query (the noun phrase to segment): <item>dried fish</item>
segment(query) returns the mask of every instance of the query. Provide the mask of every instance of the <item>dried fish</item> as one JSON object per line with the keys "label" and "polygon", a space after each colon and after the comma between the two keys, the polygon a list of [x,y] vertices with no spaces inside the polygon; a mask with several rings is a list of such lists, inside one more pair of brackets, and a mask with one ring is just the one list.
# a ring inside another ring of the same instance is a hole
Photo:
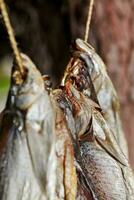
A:
{"label": "dried fish", "polygon": [[74,150],[74,157],[75,155],[74,164],[75,168],[76,166],[77,178],[77,195],[76,199],[83,199],[83,200],[88,198],[89,200],[93,200],[93,196],[91,190],[92,192],[92,187],[90,187],[90,185],[86,179],[86,177],[84,173],[83,172],[82,164],[80,156],[80,152],[77,135],[76,130],[76,126],[74,117],[72,111],[72,106],[73,106],[70,100],[70,98],[68,98],[66,93],[63,87],[62,90],[56,90],[55,97],[57,100],[58,104],[63,111],[65,116],[67,126],[70,133],[70,135],[72,139]]}
{"label": "dried fish", "polygon": [[[0,196],[2,200],[20,199],[29,200],[37,199],[38,200],[104,200],[125,200],[127,199],[134,200],[134,176],[127,159],[122,151],[126,153],[126,149],[121,149],[120,145],[121,139],[123,133],[120,126],[118,99],[116,93],[108,76],[103,63],[93,49],[81,40],[76,40],[76,49],[64,75],[60,89],[52,90],[48,76],[42,76],[28,57],[23,54],[21,55],[25,69],[25,73],[22,81],[20,82],[19,74],[15,64],[12,71],[11,85],[6,106],[0,118]],[[107,91],[106,105],[103,97]],[[118,104],[114,108],[113,104]]]}
{"label": "dried fish", "polygon": [[[92,88],[90,87],[90,83],[92,86],[92,81],[91,81],[89,73],[88,75],[88,70],[86,66],[84,66],[84,63],[81,63],[81,65],[78,65],[79,60],[78,57],[76,61],[71,61],[71,64],[73,65],[69,65],[68,72],[69,72],[66,79],[64,81],[64,84],[67,85],[65,82],[65,81],[68,82],[72,83],[78,91],[82,91],[81,94],[82,96],[83,92],[83,89],[89,88],[90,89],[90,93],[92,93]],[[114,137],[112,130],[106,129],[110,131],[105,131],[105,136],[101,138],[99,134],[98,137],[98,138],[101,142],[104,141],[105,144],[103,144],[109,153],[112,153],[112,155],[116,156],[118,160],[126,165],[127,165],[127,160],[118,146],[118,145],[115,138]],[[89,97],[86,92],[86,96],[84,92],[83,99],[84,97],[84,96],[90,99],[90,95]],[[84,111],[83,112],[85,113],[87,109]],[[100,140],[104,138],[105,138],[105,139],[103,140]],[[106,128],[106,124],[105,122],[105,126]],[[70,90],[72,89],[70,88],[69,88]],[[101,116],[100,120],[102,118]],[[106,138],[105,137],[107,137],[107,140]],[[86,121],[85,119],[84,121]],[[108,144],[107,142],[108,140]],[[90,101],[91,103],[91,100]],[[89,106],[90,108],[90,105]]]}
{"label": "dried fish", "polygon": [[96,199],[99,200],[113,200],[111,199],[118,200],[125,200],[127,199],[126,192],[125,184],[123,178],[121,169],[117,162],[102,148],[98,145],[96,144],[95,140],[89,141],[88,139],[87,143],[85,140],[83,143],[81,141],[81,154],[82,160],[86,170],[86,177],[91,179],[95,189],[95,193],[97,197]]}
{"label": "dried fish", "polygon": [[2,200],[6,200],[14,198],[15,200],[22,199],[28,200],[38,199],[43,200],[47,199],[54,200],[60,200],[64,199],[71,200],[76,200],[77,182],[76,170],[74,164],[74,152],[72,143],[63,112],[58,106],[56,96],[58,90],[52,91],[50,85],[48,82],[48,77],[41,77],[41,75],[28,57],[22,54],[23,64],[27,73],[24,78],[24,82],[20,85],[16,84],[16,78],[18,84],[18,74],[16,71],[15,66],[12,72],[12,82],[6,107],[4,111],[4,116],[2,116],[2,120],[0,128],[1,138],[3,137],[1,150],[0,175],[0,188]]}
{"label": "dried fish", "polygon": [[65,117],[63,112],[60,108],[58,104],[58,98],[59,100],[62,96],[61,93],[63,92],[62,91],[57,89],[57,90],[52,91],[50,94],[51,100],[52,98],[53,105],[56,115],[55,129],[56,141],[56,147],[57,167],[56,172],[57,177],[56,184],[56,191],[55,200],[65,200],[63,199],[70,200],[74,200],[76,199],[77,187],[77,178],[76,171],[74,163],[74,151],[72,142],[69,131],[67,127]]}
{"label": "dried fish", "polygon": [[[99,106],[87,97],[85,96],[81,93],[76,90],[70,83],[70,85],[66,84],[68,85],[65,85],[66,95],[68,96],[68,100],[72,103],[70,103],[72,107],[73,117],[75,121],[76,124],[74,129],[76,129],[76,134],[80,137],[86,132],[87,128],[92,125],[95,130],[96,136],[103,147],[122,164],[127,166],[128,164],[128,162],[124,155],[118,146],[116,140],[111,132],[111,131],[107,125],[106,121],[103,118],[103,117],[98,109],[100,107]],[[92,120],[92,124],[90,124],[91,118]],[[99,133],[97,129],[97,127],[99,129]],[[68,94],[68,90],[70,90],[69,92]],[[73,98],[73,102],[72,100]],[[77,104],[77,108],[76,106]]]}
{"label": "dried fish", "polygon": [[[94,107],[93,109],[89,109],[92,107],[87,100],[87,108],[82,111],[79,111],[82,109],[83,101],[84,98],[91,99],[98,103],[98,98],[95,92],[95,87],[90,75],[88,66],[90,61],[92,64],[92,59],[85,61],[85,57],[83,56],[83,52],[78,52],[78,50],[74,53],[73,57],[69,63],[66,71],[62,81],[62,86],[64,86],[68,94],[72,105],[74,104],[74,109],[73,107],[72,113],[76,112],[76,105],[79,105],[79,110],[77,108],[77,116],[80,116],[79,112],[84,114],[86,116],[81,116],[81,118],[79,121],[88,116],[89,120],[89,131],[91,129],[93,130],[88,132],[91,134],[87,134],[80,135],[77,129],[77,133],[82,138],[80,143],[85,145],[85,138],[87,137],[89,146],[87,150],[87,156],[85,156],[86,149],[83,154],[83,148],[80,147],[81,155],[84,155],[84,156],[83,165],[90,171],[90,166],[88,163],[88,158],[90,161],[90,156],[92,157],[94,155],[90,155],[90,150],[88,154],[88,149],[90,149],[90,142],[91,136],[88,135],[92,135],[92,143],[95,140],[94,146],[95,144],[96,148],[93,152],[97,154],[98,150],[97,151],[98,145],[101,150],[105,152],[105,158],[107,154],[107,161],[108,163],[108,156],[110,163],[107,164],[106,174],[102,178],[102,180],[106,179],[111,176],[111,181],[109,178],[109,183],[107,183],[109,186],[114,183],[113,181],[117,176],[113,176],[107,174],[110,168],[115,167],[114,175],[118,170],[118,176],[120,177],[120,181],[116,184],[122,187],[117,189],[113,187],[114,188],[110,193],[106,192],[105,187],[106,182],[101,181],[103,189],[100,187],[98,191],[105,191],[105,197],[100,192],[97,196],[101,195],[103,199],[134,199],[134,176],[132,171],[125,156],[120,148],[113,131],[111,127],[107,123],[107,117],[105,122],[105,116],[99,108],[99,110]],[[100,167],[100,174],[103,166],[103,159],[100,154],[100,162],[102,162],[102,167],[98,161],[98,165],[94,173],[97,181],[97,176],[99,185],[99,176],[97,174]],[[83,95],[83,98],[80,104],[80,99],[78,99],[78,91],[80,92],[79,96]],[[91,175],[89,179],[91,184],[92,182],[94,179]],[[120,191],[124,188],[122,194],[122,198],[120,195]],[[95,184],[94,188],[96,189],[99,186]],[[113,160],[113,164],[109,164],[111,163],[111,159]],[[87,120],[84,119],[85,124]],[[93,163],[94,163],[96,159],[98,155],[96,157]],[[88,111],[90,114],[86,114]],[[76,121],[76,127],[78,126]],[[80,130],[84,130],[82,127]],[[101,109],[101,105],[99,103],[100,107]],[[83,124],[81,122],[82,126],[83,128]],[[91,117],[92,123],[90,120]],[[76,120],[76,116],[74,117]],[[88,173],[92,174],[92,172]],[[105,166],[105,160],[104,163]]]}
{"label": "dried fish", "polygon": [[[90,99],[79,92],[70,84],[70,93],[68,97],[68,92],[69,88],[67,83],[67,90],[65,85],[62,95],[62,97],[64,93],[64,99],[58,104],[63,108],[64,103],[64,111],[69,130],[70,130],[73,136],[74,130],[78,130],[74,134],[79,134],[79,138],[80,156],[78,156],[78,149],[75,149],[75,157],[81,169],[81,173],[82,179],[85,178],[88,185],[86,189],[90,191],[93,199],[117,199],[115,200],[124,199],[134,199],[134,182],[132,170],[129,166],[128,162],[117,143],[106,122],[95,103],[88,100]],[[71,106],[70,108],[71,112],[67,112],[67,107],[65,103],[65,97]],[[82,187],[83,187],[84,183],[80,188],[84,199],[86,199],[87,194]],[[73,127],[71,126],[72,122],[70,123],[72,117],[74,121]],[[80,175],[79,173],[78,184],[80,181]],[[83,127],[89,128],[85,131]],[[128,177],[123,173],[127,173],[129,175]],[[77,173],[78,175],[78,168],[76,164]],[[79,104],[79,110],[77,105]],[[82,133],[83,129],[85,132]],[[72,111],[72,116],[70,115]],[[82,194],[77,194],[79,196]],[[82,121],[82,123],[79,122]],[[82,124],[85,123],[85,125]]]}
{"label": "dried fish", "polygon": [[[65,80],[69,77],[74,77],[78,79],[74,82],[77,84],[77,88],[82,91],[86,95],[90,97],[97,102],[98,102],[102,110],[103,114],[104,117],[108,125],[111,129],[117,140],[122,150],[128,159],[128,149],[126,141],[124,132],[123,131],[119,111],[120,113],[120,106],[118,97],[113,85],[107,73],[105,65],[102,60],[91,46],[86,43],[82,40],[81,39],[77,39],[76,41],[74,54],[73,57],[69,63],[63,79],[62,84],[64,85]],[[88,73],[86,74],[83,73]],[[89,76],[90,73],[90,78]]]}
{"label": "dried fish", "polygon": [[0,141],[1,139],[0,148],[0,196],[2,200],[9,200],[13,199],[16,200],[21,199],[28,200],[32,199],[43,200],[49,199],[51,200],[55,199],[56,174],[55,141],[55,136],[54,132],[55,124],[55,117],[51,101],[48,95],[48,93],[45,89],[43,80],[39,72],[29,58],[22,53],[23,64],[25,68],[26,74],[24,80],[22,84],[16,84],[16,80],[18,76],[15,65],[12,71],[12,80],[7,102],[3,115],[0,127]]}

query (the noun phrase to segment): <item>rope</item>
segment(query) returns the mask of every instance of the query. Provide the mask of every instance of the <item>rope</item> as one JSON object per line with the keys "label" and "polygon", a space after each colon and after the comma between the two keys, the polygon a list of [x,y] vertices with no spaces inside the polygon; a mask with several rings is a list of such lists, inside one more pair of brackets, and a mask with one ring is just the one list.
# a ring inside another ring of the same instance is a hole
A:
{"label": "rope", "polygon": [[89,7],[87,20],[86,24],[85,37],[84,41],[87,42],[90,28],[91,19],[93,10],[94,0],[90,0],[90,2]]}
{"label": "rope", "polygon": [[6,27],[10,42],[15,56],[16,61],[18,65],[21,75],[23,75],[24,71],[24,70],[23,66],[22,61],[19,50],[17,46],[17,42],[16,42],[13,29],[11,25],[11,24],[7,10],[6,6],[4,2],[4,0],[0,0],[0,3],[1,13]]}

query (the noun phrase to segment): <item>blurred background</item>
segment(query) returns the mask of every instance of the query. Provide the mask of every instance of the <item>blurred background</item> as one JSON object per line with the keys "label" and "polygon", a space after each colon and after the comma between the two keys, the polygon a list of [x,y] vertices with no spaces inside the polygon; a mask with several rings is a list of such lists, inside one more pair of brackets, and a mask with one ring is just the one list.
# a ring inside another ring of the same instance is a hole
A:
{"label": "blurred background", "polygon": [[[14,27],[15,34],[20,50],[30,56],[42,73],[43,74],[48,74],[52,77],[53,85],[55,86],[59,83],[70,55],[69,52],[71,42],[78,37],[80,38],[84,38],[86,19],[88,10],[89,0],[6,0],[7,5],[13,27]],[[134,89],[134,20],[133,16],[134,4],[134,0],[102,0],[98,1],[96,0],[95,3],[93,15],[89,40],[89,43],[92,44],[98,53],[103,59],[106,64],[110,76],[119,95],[121,103],[121,115],[125,132],[129,147],[131,165],[134,167]],[[12,54],[12,50],[9,43],[8,38],[1,15],[0,16],[0,112],[4,107],[9,86],[10,71],[12,64],[13,55]]]}

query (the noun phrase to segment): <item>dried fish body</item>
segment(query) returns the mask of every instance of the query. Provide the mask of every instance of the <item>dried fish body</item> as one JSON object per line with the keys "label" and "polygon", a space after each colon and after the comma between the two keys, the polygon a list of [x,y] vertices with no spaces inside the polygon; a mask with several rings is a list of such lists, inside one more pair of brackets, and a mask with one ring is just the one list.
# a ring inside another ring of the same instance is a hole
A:
{"label": "dried fish body", "polygon": [[77,179],[76,170],[74,164],[74,151],[72,142],[70,134],[68,129],[66,125],[66,122],[65,117],[63,112],[60,108],[58,104],[58,98],[61,98],[61,90],[55,90],[51,92],[50,96],[52,100],[54,109],[56,114],[56,123],[55,127],[56,141],[56,148],[57,164],[57,168],[56,173],[57,171],[56,189],[56,193],[55,200],[65,200],[63,199],[70,200],[74,200],[76,199],[77,187]]}
{"label": "dried fish body", "polygon": [[83,93],[78,91],[71,83],[68,84],[69,80],[65,85],[64,88],[64,92],[70,102],[72,111],[72,113],[75,125],[74,126],[76,130],[77,137],[83,137],[83,134],[88,133],[88,131],[92,128],[95,130],[94,135],[107,151],[121,163],[126,166],[128,166],[128,161],[124,154],[122,152],[113,134],[111,129],[108,127],[107,123],[101,113],[99,105],[98,105],[89,98],[87,96],[83,95]]}
{"label": "dried fish body", "polygon": [[2,200],[12,200],[10,199],[19,200],[17,199],[31,200],[35,199],[40,200],[55,200],[56,173],[55,172],[56,165],[55,150],[55,139],[54,135],[55,121],[55,117],[51,101],[44,87],[44,83],[41,75],[28,57],[22,54],[23,64],[26,70],[26,76],[24,82],[20,85],[16,85],[16,72],[13,68],[12,77],[12,81],[7,103],[3,116],[0,128],[1,145],[0,178],[0,195]]}
{"label": "dried fish body", "polygon": [[[83,146],[87,140],[90,149],[90,140],[92,141],[91,145],[95,147],[94,153],[101,152],[95,148],[100,149],[102,153],[100,157],[100,161],[95,164],[96,168],[94,169],[93,164],[97,160],[99,155],[96,155],[94,162],[89,164],[86,160],[90,159],[90,152],[87,151],[87,156],[80,162],[80,166],[82,170],[82,173],[84,173],[88,182],[90,186],[88,189],[90,189],[95,199],[101,199],[98,195],[102,195],[102,199],[116,199],[116,200],[123,199],[134,199],[134,187],[133,174],[131,168],[130,168],[127,160],[121,150],[113,134],[107,124],[96,104],[89,100],[89,98],[84,95],[76,90],[72,84],[68,87],[68,82],[64,87],[64,94],[70,103],[71,107],[70,107],[74,121],[75,125],[73,126],[76,130],[75,134],[78,134],[79,140],[81,141],[80,148],[81,155],[83,155],[83,147],[81,150],[81,143]],[[69,115],[66,119],[69,128],[72,134],[73,130],[70,125],[70,116],[66,110],[64,108],[65,115]],[[88,174],[87,169],[90,170],[90,164],[94,170],[93,172],[96,179],[92,179],[92,175],[88,177],[87,174]],[[105,185],[106,184],[107,177],[109,177],[108,183],[110,188],[110,183],[113,190],[107,192]],[[81,127],[76,125],[82,120],[87,125]],[[116,186],[113,181],[116,177],[118,173],[118,179]],[[103,177],[97,175],[98,171],[99,171],[100,175],[103,170]],[[111,173],[109,169],[113,169],[113,178]],[[79,110],[78,108],[76,113],[76,107],[79,103]],[[104,152],[105,162],[103,159],[103,154]],[[82,127],[87,127],[87,131]],[[106,168],[106,173],[104,173],[104,168]],[[130,176],[126,177],[126,172]],[[121,193],[119,192],[123,189],[124,192]],[[85,134],[83,131],[83,134],[81,130],[85,130]],[[66,100],[63,100],[64,105]],[[98,178],[98,185],[97,183],[97,176]],[[99,185],[101,179],[101,186]],[[84,193],[84,189],[82,189],[83,194]],[[86,153],[85,149],[84,156]],[[119,188],[116,187],[119,185]],[[70,88],[70,92],[68,91]],[[76,158],[77,161],[77,155]],[[63,97],[63,92],[62,95]],[[108,161],[109,158],[109,163]]]}
{"label": "dried fish body", "polygon": [[92,183],[94,184],[95,192],[98,200],[127,200],[125,184],[123,178],[121,169],[117,162],[103,149],[99,146],[97,145],[95,141],[90,141],[92,142],[87,142],[81,143],[80,147],[81,151],[81,153],[82,161],[85,167],[87,179],[89,178],[92,179]]}
{"label": "dried fish body", "polygon": [[[99,103],[101,108],[103,112],[103,115],[109,126],[113,132],[122,150],[126,156],[127,158],[128,156],[128,149],[120,118],[120,113],[119,115],[120,107],[119,100],[113,85],[107,73],[106,68],[102,60],[98,55],[93,48],[83,41],[77,38],[76,43],[76,51],[74,51],[74,56],[69,63],[67,67],[67,69],[63,78],[62,82],[63,86],[65,82],[68,77],[73,77],[71,78],[77,77],[77,89],[82,90],[85,95],[89,96],[94,100]],[[94,88],[94,92],[93,94],[93,90]],[[89,76],[90,73],[90,78]]]}
{"label": "dried fish body", "polygon": [[128,149],[126,141],[124,132],[123,131],[120,116],[120,105],[118,96],[114,87],[107,73],[105,64],[104,64],[102,60],[96,52],[87,44],[82,41],[83,40],[78,39],[76,42],[77,46],[78,44],[80,49],[81,47],[83,51],[89,55],[87,57],[81,54],[81,56],[84,56],[85,63],[89,66],[88,67],[93,84],[101,107],[104,113],[103,115],[109,126],[113,131],[122,150],[127,157],[128,157]]}
{"label": "dried fish body", "polygon": [[[76,167],[77,177],[77,195],[76,199],[79,200],[94,200],[92,196],[92,194],[90,190],[90,186],[88,184],[88,180],[87,182],[84,172],[83,174],[83,169],[81,168],[80,159],[80,153],[78,144],[78,140],[76,132],[75,122],[74,117],[73,115],[71,106],[73,106],[73,105],[69,98],[68,98],[66,93],[64,89],[62,87],[62,90],[56,90],[56,92],[54,91],[55,94],[54,94],[56,101],[57,99],[58,105],[62,110],[63,110],[66,122],[67,127],[71,137],[74,149],[74,157],[75,155],[74,162],[74,166]],[[74,187],[74,185],[71,184],[72,187]],[[62,138],[61,142],[63,140]]]}
{"label": "dried fish body", "polygon": [[[118,149],[119,151],[118,145],[119,144],[121,148],[121,149],[127,158],[128,158],[128,148],[126,142],[126,141],[122,127],[119,113],[120,107],[118,98],[116,92],[110,79],[107,73],[106,68],[103,62],[100,57],[96,54],[92,47],[91,47],[87,44],[85,44],[83,40],[78,40],[76,41],[77,45],[77,49],[81,50],[81,54],[80,52],[76,57],[77,60],[75,61],[79,63],[79,69],[76,67],[74,67],[76,63],[73,61],[75,63],[74,66],[68,67],[71,69],[71,73],[69,74],[73,77],[73,81],[77,76],[77,80],[82,73],[86,71],[86,68],[84,71],[84,65],[86,66],[90,75],[85,82],[86,83],[90,82],[89,83],[89,90],[86,84],[84,84],[83,85],[85,76],[84,76],[82,81],[79,79],[82,84],[80,85],[85,86],[85,92],[83,89],[83,93],[87,96],[89,95],[92,99],[94,98],[96,100],[94,89],[97,94],[97,98],[100,105],[103,111],[103,115],[107,123],[111,129],[111,130],[113,130],[108,133],[106,130],[108,136],[110,136],[111,144],[113,144],[116,150]],[[134,175],[132,170],[130,166],[121,166],[124,179],[127,190],[127,199],[134,199]],[[118,144],[116,142],[112,135],[110,132],[113,132],[113,134],[117,140]],[[78,88],[79,85],[77,84],[77,89],[81,89],[80,87]],[[101,117],[98,118],[102,121]],[[78,57],[80,60],[80,62],[78,61]],[[81,62],[83,62],[85,63],[80,63]],[[102,125],[101,123],[100,128]],[[72,75],[70,74],[73,73]],[[92,85],[93,82],[93,87]],[[107,147],[109,146],[108,144]],[[109,152],[110,153],[111,149]],[[93,93],[93,97],[92,96]]]}
{"label": "dried fish body", "polygon": [[[126,194],[126,199],[133,200],[134,200],[134,175],[132,170],[129,164],[128,164],[126,159],[122,153],[122,151],[120,151],[120,148],[116,142],[115,137],[114,139],[113,134],[110,134],[110,130],[105,121],[102,117],[100,113],[97,113],[95,110],[95,113],[93,117],[93,127],[94,135],[96,135],[100,128],[101,130],[101,127],[105,134],[106,132],[106,137],[105,142],[98,138],[96,138],[97,141],[103,149],[104,149],[113,157],[114,157],[118,164],[121,170],[123,179],[125,184]],[[110,147],[109,143],[109,141],[112,145]],[[110,136],[109,138],[107,137]],[[122,158],[124,157],[124,159]]]}

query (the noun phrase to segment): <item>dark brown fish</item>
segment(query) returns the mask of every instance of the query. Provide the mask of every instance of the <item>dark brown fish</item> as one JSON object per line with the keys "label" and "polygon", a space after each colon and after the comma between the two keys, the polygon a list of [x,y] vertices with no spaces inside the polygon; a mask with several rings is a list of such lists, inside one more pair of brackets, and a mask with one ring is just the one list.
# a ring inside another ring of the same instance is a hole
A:
{"label": "dark brown fish", "polygon": [[[78,141],[77,132],[78,128],[76,126],[75,119],[73,114],[72,109],[73,104],[72,103],[68,97],[66,92],[65,91],[63,87],[62,90],[56,90],[56,92],[54,92],[55,98],[57,101],[59,107],[63,110],[66,122],[66,125],[70,134],[72,141],[74,149],[74,157],[75,155],[74,163],[73,163],[76,168],[77,178],[77,195],[76,199],[78,200],[82,199],[89,200],[94,200],[93,195],[93,191],[91,186],[86,179],[86,177],[83,171],[81,159],[80,153],[80,149]],[[78,126],[80,125],[78,124],[77,124]]]}
{"label": "dark brown fish", "polygon": [[55,111],[55,126],[56,144],[56,148],[57,166],[56,173],[57,177],[56,182],[56,191],[55,200],[74,200],[76,199],[77,187],[77,178],[76,171],[74,163],[75,158],[74,157],[74,151],[70,133],[66,123],[65,117],[63,111],[59,106],[58,103],[58,99],[61,98],[61,90],[55,90],[50,93],[51,100],[52,98],[53,107]]}

